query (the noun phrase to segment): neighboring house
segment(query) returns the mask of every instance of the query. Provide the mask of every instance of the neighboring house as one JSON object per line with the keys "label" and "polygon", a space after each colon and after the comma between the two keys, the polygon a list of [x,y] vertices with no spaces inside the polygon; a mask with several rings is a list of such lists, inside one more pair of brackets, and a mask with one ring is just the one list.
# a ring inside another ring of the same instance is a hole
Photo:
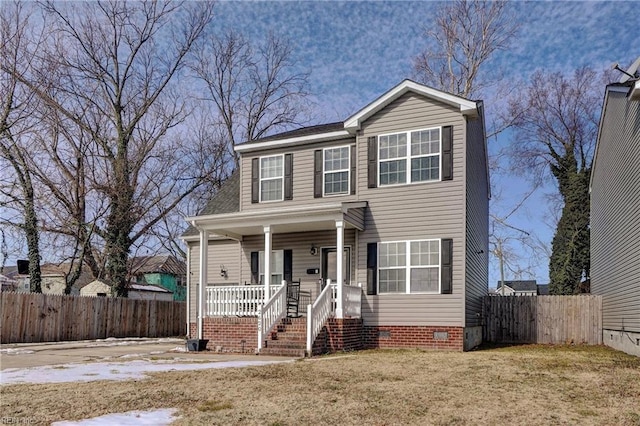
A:
{"label": "neighboring house", "polygon": [[504,281],[504,292],[500,280],[497,284],[497,288],[495,292],[496,295],[515,296],[534,296],[538,295],[538,286],[535,280],[514,280],[510,281]]}
{"label": "neighboring house", "polygon": [[541,296],[544,295],[549,295],[549,285],[547,284],[537,284],[537,295]]}
{"label": "neighboring house", "polygon": [[[66,279],[66,275],[71,265],[69,263],[55,264],[48,263],[40,265],[41,273],[41,288],[43,294],[65,294]],[[16,292],[30,292],[30,279],[28,274],[20,274],[17,267],[9,267],[5,269],[7,276],[16,282]],[[80,278],[76,281],[71,289],[70,295],[80,295],[80,288],[90,282],[93,278],[88,268],[84,268]]]}
{"label": "neighboring house", "polygon": [[[174,299],[172,292],[159,286],[147,284],[131,283],[129,287],[128,294],[128,299],[156,300],[173,301]],[[110,297],[112,294],[111,287],[106,283],[100,280],[95,280],[83,287],[80,291],[80,296],[105,297]]]}
{"label": "neighboring house", "polygon": [[132,259],[130,265],[131,275],[135,276],[138,283],[142,284],[146,283],[155,285],[163,288],[173,293],[174,300],[179,301],[186,301],[186,266],[185,262],[170,255],[159,255],[157,256],[140,256]]}
{"label": "neighboring house", "polygon": [[0,274],[0,291],[5,292],[15,292],[17,289],[18,285],[17,281],[3,274]]}
{"label": "neighboring house", "polygon": [[[189,336],[210,340],[210,346],[221,350],[240,351],[240,342],[261,351],[278,343],[266,337],[296,297],[298,285],[317,305],[308,313],[305,306],[295,313],[309,316],[306,320],[290,320],[307,332],[306,350],[316,352],[321,335],[331,350],[385,347],[442,348],[465,351],[481,343],[481,299],[488,291],[488,209],[489,187],[482,101],[472,101],[405,80],[343,122],[304,128],[237,145],[240,166],[198,216],[187,218],[191,226],[182,237],[188,244]],[[242,329],[245,337],[237,337]]]}
{"label": "neighboring house", "polygon": [[635,69],[628,70],[634,77],[606,87],[590,184],[591,200],[591,294],[602,295],[603,342],[611,347],[640,356],[640,120],[640,80],[637,66],[640,62],[638,57]]}

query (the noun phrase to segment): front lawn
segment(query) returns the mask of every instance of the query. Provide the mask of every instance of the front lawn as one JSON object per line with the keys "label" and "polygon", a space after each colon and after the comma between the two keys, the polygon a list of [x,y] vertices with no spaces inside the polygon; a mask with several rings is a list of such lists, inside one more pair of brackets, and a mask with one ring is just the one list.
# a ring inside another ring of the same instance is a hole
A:
{"label": "front lawn", "polygon": [[640,425],[640,359],[602,347],[533,345],[485,349],[467,353],[420,351],[367,351],[324,357],[284,364],[236,369],[157,373],[147,379],[134,381],[2,386],[1,391],[2,418],[37,420],[47,424],[53,421],[86,419],[104,414],[158,408],[177,408],[180,416],[175,425],[196,424],[325,425],[458,424],[525,424]]}

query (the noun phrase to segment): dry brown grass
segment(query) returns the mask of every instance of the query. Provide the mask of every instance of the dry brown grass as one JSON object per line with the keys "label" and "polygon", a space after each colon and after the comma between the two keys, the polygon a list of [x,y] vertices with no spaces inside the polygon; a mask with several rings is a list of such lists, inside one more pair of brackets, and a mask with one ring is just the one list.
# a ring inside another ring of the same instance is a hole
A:
{"label": "dry brown grass", "polygon": [[181,417],[174,425],[254,424],[267,425],[359,425],[432,424],[436,425],[497,424],[521,424],[640,425],[640,359],[602,347],[517,346],[508,348],[492,348],[466,353],[410,351],[366,351],[350,356],[323,357],[293,363],[237,369],[158,373],[147,379],[138,381],[2,386],[2,417],[37,419],[46,424],[58,420],[74,420],[133,410],[177,407]]}

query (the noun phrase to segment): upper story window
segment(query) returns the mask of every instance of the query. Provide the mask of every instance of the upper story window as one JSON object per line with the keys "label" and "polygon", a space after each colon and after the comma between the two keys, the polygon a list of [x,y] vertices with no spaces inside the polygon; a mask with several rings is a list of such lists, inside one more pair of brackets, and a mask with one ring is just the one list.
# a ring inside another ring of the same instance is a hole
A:
{"label": "upper story window", "polygon": [[349,193],[350,172],[350,154],[351,148],[348,146],[333,148],[327,148],[323,150],[323,178],[324,184],[323,191],[323,195],[336,195]]}
{"label": "upper story window", "polygon": [[436,128],[404,132],[380,136],[378,141],[379,181],[379,186],[440,180],[441,129]]}
{"label": "upper story window", "polygon": [[355,194],[356,186],[356,160],[355,145],[347,145],[314,150],[314,198],[320,198],[326,196],[335,196],[340,195]]}
{"label": "upper story window", "polygon": [[293,154],[290,153],[276,155],[252,158],[251,163],[251,168],[250,172],[251,180],[251,203],[270,202],[293,199]]}
{"label": "upper story window", "polygon": [[274,155],[276,156],[262,157],[260,159],[260,202],[273,201],[283,201],[284,173],[284,155]]}

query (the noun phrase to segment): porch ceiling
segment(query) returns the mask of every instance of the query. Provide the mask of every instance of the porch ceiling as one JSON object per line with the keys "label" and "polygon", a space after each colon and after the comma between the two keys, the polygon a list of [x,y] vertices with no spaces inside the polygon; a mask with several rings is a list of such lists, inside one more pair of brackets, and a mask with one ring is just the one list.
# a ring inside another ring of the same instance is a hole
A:
{"label": "porch ceiling", "polygon": [[[244,236],[264,234],[264,226],[271,226],[271,233],[282,233],[305,232],[336,229],[336,220],[343,220],[346,229],[354,228],[364,230],[364,223],[356,218],[364,217],[363,211],[367,204],[366,202],[345,202],[328,204],[302,206],[284,209],[280,208],[274,208],[254,211],[191,217],[185,219],[199,230],[206,230],[213,234],[239,240]],[[362,214],[352,214],[354,209],[360,210]]]}

